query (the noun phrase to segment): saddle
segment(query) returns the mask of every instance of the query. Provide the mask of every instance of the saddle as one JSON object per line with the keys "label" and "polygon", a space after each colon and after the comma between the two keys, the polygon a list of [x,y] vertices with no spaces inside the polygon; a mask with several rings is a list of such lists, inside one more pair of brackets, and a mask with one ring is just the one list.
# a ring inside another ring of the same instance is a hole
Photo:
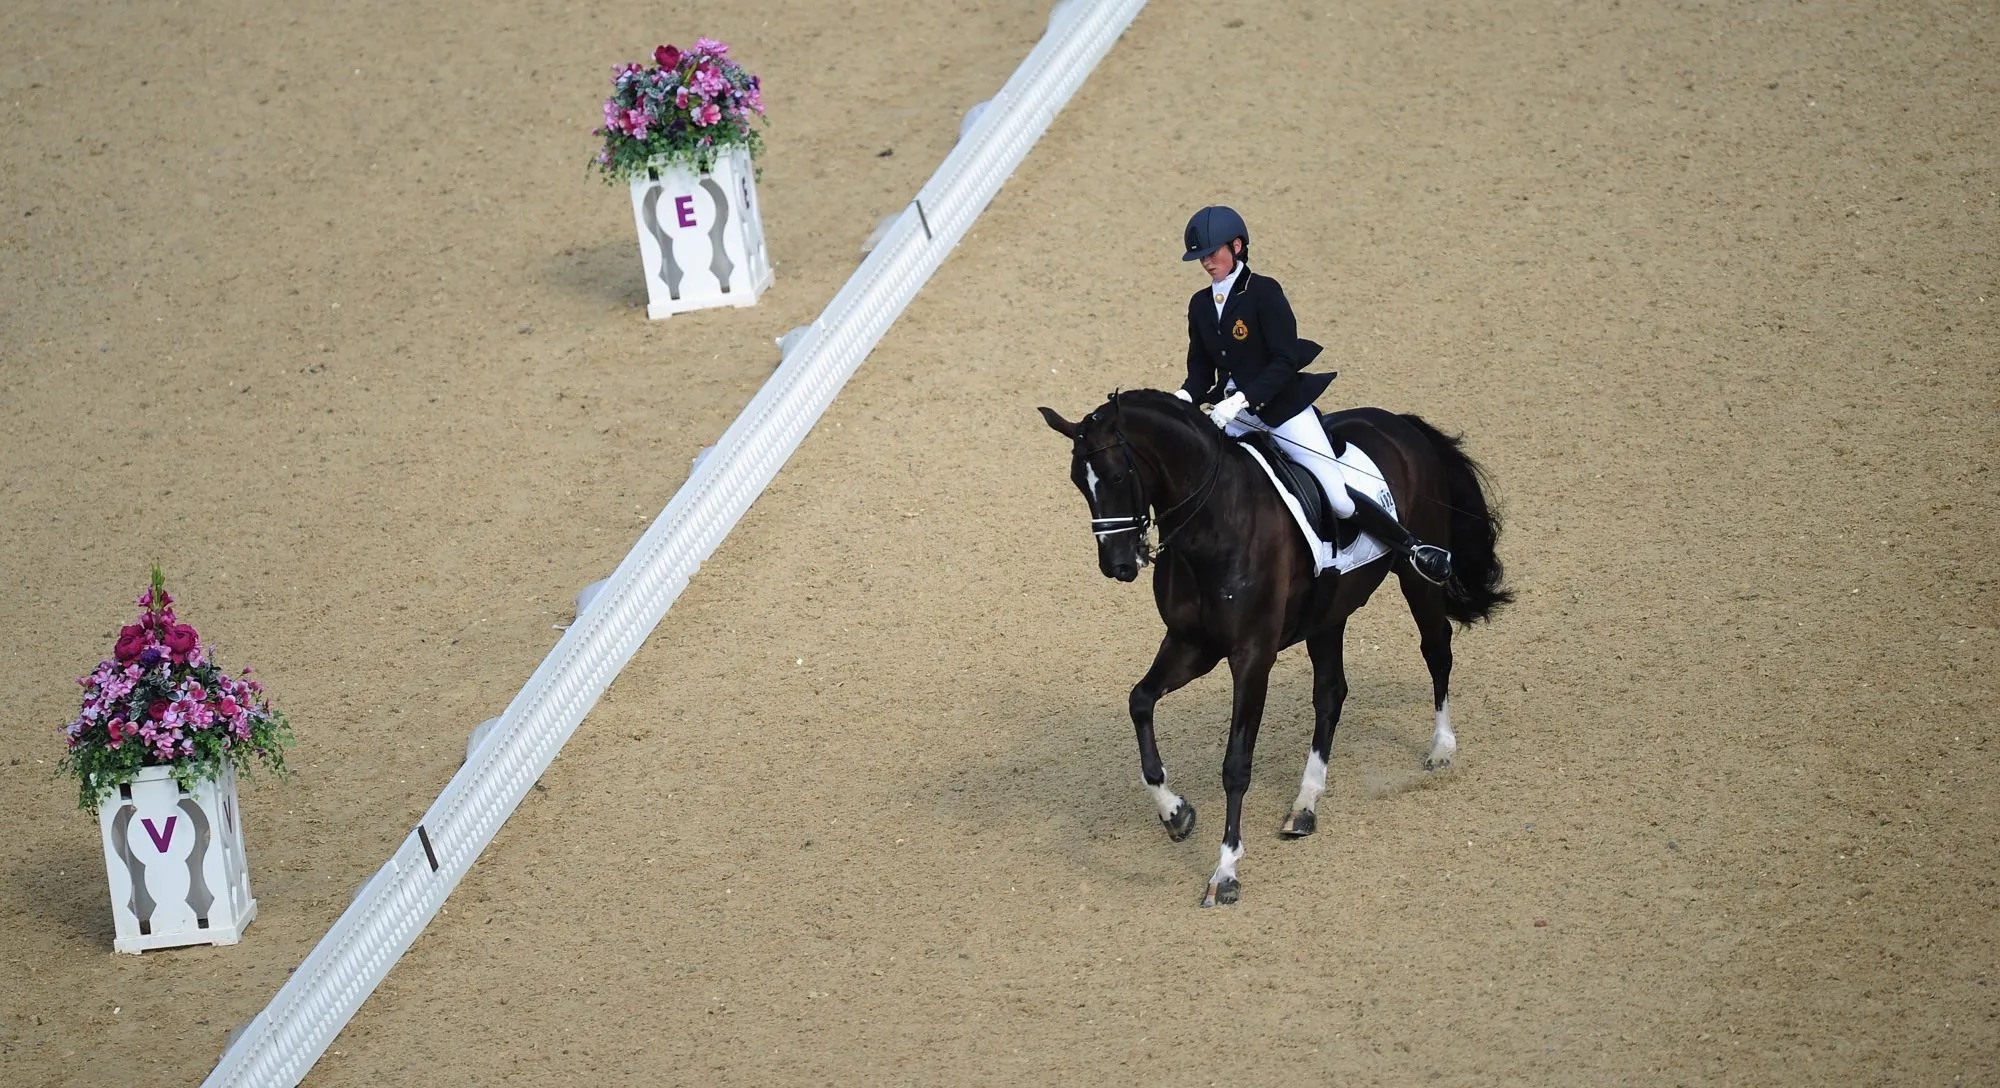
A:
{"label": "saddle", "polygon": [[[1309,470],[1295,462],[1279,448],[1279,443],[1263,434],[1252,432],[1242,436],[1241,441],[1254,443],[1265,458],[1281,485],[1297,499],[1309,523],[1314,526],[1321,539],[1330,542],[1339,550],[1347,548],[1361,532],[1353,519],[1338,519],[1331,517],[1327,498],[1317,477]],[[1345,453],[1346,443],[1341,438],[1328,434],[1336,456]]]}

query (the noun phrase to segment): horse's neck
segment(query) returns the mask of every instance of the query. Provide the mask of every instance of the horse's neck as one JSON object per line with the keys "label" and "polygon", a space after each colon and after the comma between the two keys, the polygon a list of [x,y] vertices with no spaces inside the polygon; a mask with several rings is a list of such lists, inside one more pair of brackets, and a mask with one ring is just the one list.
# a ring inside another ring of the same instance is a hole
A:
{"label": "horse's neck", "polygon": [[1249,458],[1237,455],[1235,440],[1217,439],[1179,420],[1163,420],[1146,429],[1145,438],[1133,434],[1134,445],[1171,477],[1151,485],[1155,511],[1164,534],[1171,534],[1172,546],[1188,558],[1227,562],[1246,547],[1245,535],[1253,517],[1249,509],[1261,501],[1279,502]]}
{"label": "horse's neck", "polygon": [[1156,512],[1162,512],[1188,499],[1201,489],[1213,470],[1213,460],[1223,452],[1203,434],[1181,421],[1162,417],[1147,419],[1147,425],[1130,435],[1130,439],[1151,466],[1166,478],[1152,481],[1149,486]]}

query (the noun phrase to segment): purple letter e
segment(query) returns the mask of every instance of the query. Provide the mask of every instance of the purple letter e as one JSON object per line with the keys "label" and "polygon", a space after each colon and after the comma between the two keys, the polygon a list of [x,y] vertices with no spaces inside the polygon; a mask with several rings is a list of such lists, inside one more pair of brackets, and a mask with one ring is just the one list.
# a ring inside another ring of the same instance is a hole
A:
{"label": "purple letter e", "polygon": [[674,204],[679,226],[685,228],[697,226],[692,207],[692,195],[682,195],[675,198]]}

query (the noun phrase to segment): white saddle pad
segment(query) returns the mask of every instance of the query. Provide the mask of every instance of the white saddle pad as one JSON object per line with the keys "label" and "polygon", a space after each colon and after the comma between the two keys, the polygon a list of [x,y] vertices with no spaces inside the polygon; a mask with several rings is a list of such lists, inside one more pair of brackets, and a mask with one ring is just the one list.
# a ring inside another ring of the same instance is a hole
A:
{"label": "white saddle pad", "polygon": [[[1309,523],[1299,502],[1279,481],[1271,466],[1255,448],[1244,444],[1243,449],[1249,453],[1263,471],[1292,516],[1314,558],[1315,576],[1330,568],[1345,574],[1390,553],[1389,547],[1368,533],[1358,533],[1348,546],[1329,556],[1330,547],[1323,547],[1316,530]],[[1358,445],[1349,442],[1337,459],[1346,484],[1362,494],[1372,496],[1392,517],[1397,515],[1394,497],[1375,463]]]}

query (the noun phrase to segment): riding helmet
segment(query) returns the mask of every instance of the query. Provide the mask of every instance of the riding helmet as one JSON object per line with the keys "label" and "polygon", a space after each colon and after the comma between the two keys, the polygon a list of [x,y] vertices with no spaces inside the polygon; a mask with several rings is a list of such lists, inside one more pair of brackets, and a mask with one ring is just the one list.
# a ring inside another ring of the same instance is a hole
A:
{"label": "riding helmet", "polygon": [[1184,237],[1185,242],[1184,261],[1197,260],[1228,244],[1234,238],[1242,238],[1247,248],[1250,241],[1246,224],[1237,212],[1227,206],[1209,206],[1199,210],[1188,220]]}

